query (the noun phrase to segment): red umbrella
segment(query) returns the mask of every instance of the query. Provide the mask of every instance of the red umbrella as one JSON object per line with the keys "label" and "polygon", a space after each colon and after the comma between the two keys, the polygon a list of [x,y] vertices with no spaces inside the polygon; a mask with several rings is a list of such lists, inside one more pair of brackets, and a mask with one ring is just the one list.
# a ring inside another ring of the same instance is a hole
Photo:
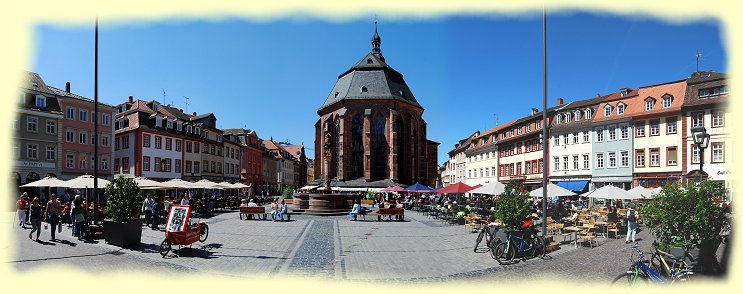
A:
{"label": "red umbrella", "polygon": [[396,185],[392,187],[388,187],[380,190],[380,192],[396,192],[403,191],[406,189],[398,185]]}
{"label": "red umbrella", "polygon": [[446,193],[455,194],[462,194],[474,189],[474,188],[460,182],[457,182],[457,183],[444,187],[436,191],[439,194],[448,194]]}

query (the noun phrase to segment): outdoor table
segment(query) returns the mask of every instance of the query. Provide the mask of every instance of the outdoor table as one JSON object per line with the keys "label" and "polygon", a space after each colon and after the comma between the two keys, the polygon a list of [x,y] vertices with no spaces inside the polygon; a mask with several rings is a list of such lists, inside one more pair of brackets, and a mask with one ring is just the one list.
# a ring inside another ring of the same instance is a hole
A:
{"label": "outdoor table", "polygon": [[601,230],[600,234],[605,238],[609,237],[608,236],[608,227],[609,223],[602,221],[596,221],[595,224],[596,226],[601,228]]}
{"label": "outdoor table", "polygon": [[573,234],[574,234],[575,238],[573,239],[575,240],[570,243],[574,243],[576,248],[578,247],[577,244],[577,233],[583,230],[583,228],[575,226],[572,226],[568,227],[564,227],[563,229],[564,231],[568,231]]}

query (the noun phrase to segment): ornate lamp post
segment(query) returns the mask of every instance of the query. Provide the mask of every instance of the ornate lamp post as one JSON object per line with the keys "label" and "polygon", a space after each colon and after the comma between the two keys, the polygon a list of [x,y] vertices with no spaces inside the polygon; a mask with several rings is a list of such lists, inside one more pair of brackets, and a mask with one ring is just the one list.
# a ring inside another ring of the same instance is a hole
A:
{"label": "ornate lamp post", "polygon": [[694,144],[699,150],[699,165],[700,163],[699,172],[699,182],[701,182],[702,178],[704,159],[704,150],[709,146],[710,135],[706,131],[706,127],[701,126],[691,128],[692,136]]}

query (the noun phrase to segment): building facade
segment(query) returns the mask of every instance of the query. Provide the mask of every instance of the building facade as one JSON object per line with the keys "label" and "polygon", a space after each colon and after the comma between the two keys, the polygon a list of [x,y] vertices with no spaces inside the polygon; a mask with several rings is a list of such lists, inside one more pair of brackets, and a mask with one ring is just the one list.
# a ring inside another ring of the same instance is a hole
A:
{"label": "building facade", "polygon": [[[70,92],[70,85],[68,81],[64,90],[48,87],[54,93],[62,111],[64,113],[59,130],[61,138],[60,142],[61,150],[60,172],[59,179],[68,180],[82,175],[94,173],[94,160],[96,137],[101,139],[98,145],[99,162],[98,167],[98,177],[111,179],[113,174],[113,164],[114,116],[115,106],[99,103],[99,116],[94,115],[94,101]],[[98,117],[98,135],[95,136],[94,120]]]}
{"label": "building facade", "polygon": [[[38,180],[46,176],[60,177],[60,126],[63,115],[54,93],[37,73],[26,72],[20,90],[17,102],[19,110],[15,119],[14,131],[14,155],[13,176],[16,187]],[[36,197],[43,199],[49,199],[45,189],[33,188],[21,188],[21,190],[27,192],[31,198]],[[90,162],[84,161],[83,166],[88,167]]]}
{"label": "building facade", "polygon": [[330,164],[333,178],[337,179],[342,187],[343,182],[360,179],[369,182],[388,180],[395,183],[410,184],[418,181],[429,186],[436,175],[437,165],[428,163],[435,162],[436,150],[428,147],[436,142],[427,141],[426,122],[421,117],[424,110],[403,79],[403,75],[388,65],[380,50],[381,39],[375,30],[372,40],[372,51],[341,75],[325,101],[318,111],[320,118],[315,125],[315,159],[323,163],[315,166],[315,178],[320,178],[326,174],[324,160],[326,144],[332,154]]}
{"label": "building facade", "polygon": [[681,146],[682,139],[680,127],[681,121],[681,107],[683,103],[686,90],[686,81],[682,80],[657,85],[641,87],[638,90],[638,96],[630,100],[627,111],[633,117],[634,133],[634,181],[633,186],[642,186],[648,188],[655,188],[680,181],[682,177]]}
{"label": "building facade", "polygon": [[231,129],[225,129],[224,132],[225,136],[230,135],[235,136],[240,146],[242,155],[240,165],[240,181],[244,184],[250,186],[248,190],[248,195],[262,195],[263,173],[262,163],[263,163],[262,157],[265,149],[262,144],[255,131],[236,128]]}
{"label": "building facade", "polygon": [[[731,113],[728,102],[728,91],[726,75],[711,71],[700,71],[692,74],[686,81],[687,86],[685,98],[681,110],[683,116],[681,129],[682,143],[682,173],[687,181],[699,180],[701,159],[703,155],[703,166],[702,175],[713,181],[720,182],[732,192],[734,187],[731,182],[734,178],[731,162],[733,158],[732,128],[730,123]],[[691,127],[704,127],[710,136],[709,144],[702,154],[693,143]],[[732,193],[727,197],[732,201]]]}
{"label": "building facade", "polygon": [[200,115],[193,115],[190,121],[194,123],[194,127],[200,129],[202,140],[201,162],[202,168],[202,178],[215,182],[220,182],[224,180],[224,173],[223,169],[225,161],[223,153],[224,147],[222,131],[216,127],[216,118],[212,112]]}
{"label": "building facade", "polygon": [[592,181],[596,189],[605,185],[612,185],[627,190],[633,187],[633,166],[631,162],[634,147],[633,138],[632,118],[627,109],[638,95],[638,89],[623,88],[619,91],[606,96],[598,106],[597,112],[594,116],[592,130],[593,142],[592,146],[594,163]]}
{"label": "building facade", "polygon": [[224,167],[223,171],[224,177],[224,181],[232,183],[240,182],[241,180],[240,174],[241,168],[241,163],[242,149],[237,136],[225,134],[227,135],[223,135],[224,151]]}

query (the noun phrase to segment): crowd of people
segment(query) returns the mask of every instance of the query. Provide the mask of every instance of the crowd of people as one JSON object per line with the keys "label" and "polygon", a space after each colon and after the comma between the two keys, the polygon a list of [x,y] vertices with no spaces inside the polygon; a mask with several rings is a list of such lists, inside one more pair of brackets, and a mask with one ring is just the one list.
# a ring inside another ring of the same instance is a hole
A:
{"label": "crowd of people", "polygon": [[39,197],[35,197],[29,201],[29,195],[25,191],[19,197],[16,203],[19,228],[28,229],[27,225],[30,225],[29,239],[39,242],[43,223],[45,229],[49,229],[50,233],[50,241],[58,241],[56,234],[62,232],[63,225],[66,224],[72,228],[72,235],[82,240],[83,234],[82,232],[87,220],[87,205],[80,195],[76,195],[72,199],[66,192],[60,200],[55,193],[50,195],[50,200],[43,204]]}

